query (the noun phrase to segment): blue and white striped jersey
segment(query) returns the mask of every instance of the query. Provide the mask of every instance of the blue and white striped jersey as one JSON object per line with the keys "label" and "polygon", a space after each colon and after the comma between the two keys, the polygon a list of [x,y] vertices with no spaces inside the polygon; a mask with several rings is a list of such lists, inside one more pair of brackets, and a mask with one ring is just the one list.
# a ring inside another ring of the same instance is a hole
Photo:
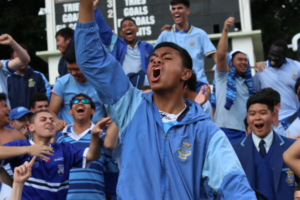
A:
{"label": "blue and white striped jersey", "polygon": [[[48,162],[37,158],[32,168],[32,175],[25,183],[22,195],[22,200],[42,200],[46,199],[57,200],[64,200],[66,199],[69,186],[69,175],[71,168],[75,167],[79,167],[86,168],[90,163],[86,163],[86,156],[88,149],[86,148],[79,148],[75,147],[71,144],[67,143],[60,143],[58,144],[54,143],[50,145],[54,151],[54,156],[49,156],[50,160]],[[1,167],[9,162],[13,171],[15,167],[22,165],[26,161],[32,160],[32,156],[27,155],[20,156],[8,159],[2,161]],[[35,143],[31,140],[19,140],[2,145],[5,146],[29,146]]]}

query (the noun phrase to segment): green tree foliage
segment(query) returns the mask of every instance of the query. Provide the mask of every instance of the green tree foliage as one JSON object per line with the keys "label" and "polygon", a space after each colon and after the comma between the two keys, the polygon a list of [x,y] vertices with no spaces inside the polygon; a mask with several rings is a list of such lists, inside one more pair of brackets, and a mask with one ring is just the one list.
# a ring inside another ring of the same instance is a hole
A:
{"label": "green tree foliage", "polygon": [[[259,29],[262,30],[262,38],[265,58],[267,58],[268,53],[272,43],[277,40],[281,39],[285,41],[289,44],[291,44],[292,37],[296,34],[300,32],[300,17],[299,13],[300,9],[300,0],[252,0],[251,7],[252,21],[253,29],[255,30]],[[290,49],[288,53],[288,58],[296,59],[296,53]]]}
{"label": "green tree foliage", "polygon": [[[42,51],[47,49],[46,26],[46,21],[45,16],[38,16],[39,9],[42,7],[45,7],[45,0],[0,0],[0,34],[8,33],[19,43],[23,43],[28,47],[28,51],[31,58],[31,62],[29,65],[36,70],[40,71],[44,73],[47,78],[48,76],[48,64],[41,59],[35,55],[36,51]],[[10,57],[9,52],[8,54],[9,47],[0,45],[0,59],[9,59]]]}

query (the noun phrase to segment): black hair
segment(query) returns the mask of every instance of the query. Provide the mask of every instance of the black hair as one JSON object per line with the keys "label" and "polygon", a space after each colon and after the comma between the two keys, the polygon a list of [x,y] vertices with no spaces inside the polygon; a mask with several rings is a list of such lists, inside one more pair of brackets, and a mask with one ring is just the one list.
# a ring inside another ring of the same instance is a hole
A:
{"label": "black hair", "polygon": [[29,122],[30,124],[34,124],[34,121],[37,114],[44,112],[48,113],[52,115],[50,112],[51,111],[45,110],[40,110],[36,112],[31,114],[31,116],[29,118]]}
{"label": "black hair", "polygon": [[80,93],[76,95],[71,99],[70,104],[70,109],[72,109],[72,105],[73,105],[72,101],[78,97],[83,97],[89,100],[90,102],[91,108],[95,110],[95,106],[96,107],[93,101],[88,95],[81,93]]}
{"label": "black hair", "polygon": [[247,102],[247,112],[249,111],[249,107],[254,104],[263,104],[267,105],[268,108],[271,112],[272,114],[274,111],[274,99],[267,94],[265,93],[258,93],[254,95],[249,98]]}
{"label": "black hair", "polygon": [[283,48],[285,52],[285,54],[286,54],[288,50],[288,46],[286,42],[283,40],[278,40],[276,41],[271,45],[274,46],[272,45]]}
{"label": "black hair", "polygon": [[8,96],[4,93],[0,93],[0,101],[3,101],[1,100],[6,101],[7,97]]}
{"label": "black hair", "polygon": [[191,57],[187,51],[183,48],[172,42],[162,42],[155,46],[154,50],[152,51],[154,52],[158,49],[162,47],[169,47],[173,49],[178,51],[180,54],[182,61],[182,63],[183,67],[187,68],[191,70],[192,70],[193,64],[192,58]]}
{"label": "black hair", "polygon": [[122,19],[120,26],[121,24],[121,28],[123,23],[125,20],[130,20],[135,24],[133,25],[137,26],[135,20],[130,17],[125,17],[124,19],[123,17],[123,21]]}
{"label": "black hair", "polygon": [[273,98],[274,102],[275,106],[276,105],[281,102],[281,98],[279,93],[275,90],[271,88],[265,88],[261,90],[256,94],[263,93],[264,93]]}
{"label": "black hair", "polygon": [[74,30],[68,27],[66,28],[61,29],[56,33],[55,38],[60,35],[61,36],[63,37],[65,41],[70,38],[72,38],[74,34]]}
{"label": "black hair", "polygon": [[297,91],[300,85],[300,77],[296,80],[295,88],[295,92],[297,95]]}
{"label": "black hair", "polygon": [[188,8],[189,8],[190,4],[189,0],[171,0],[170,5],[182,4],[186,6]]}
{"label": "black hair", "polygon": [[[13,48],[10,47],[9,50],[10,58],[13,58],[14,54],[14,52],[15,52]],[[23,49],[28,50],[27,46],[21,43],[19,44]]]}
{"label": "black hair", "polygon": [[65,56],[67,63],[71,64],[76,63],[76,59],[75,48],[75,44],[73,43],[70,48],[67,49],[65,55]]}
{"label": "black hair", "polygon": [[197,78],[195,73],[193,72],[191,76],[186,82],[186,84],[189,90],[196,92],[197,92]]}
{"label": "black hair", "polygon": [[246,131],[247,132],[248,125],[247,118],[247,116],[244,120],[244,123]]}
{"label": "black hair", "polygon": [[35,108],[35,106],[36,102],[41,101],[47,101],[48,103],[48,96],[47,98],[46,94],[42,93],[35,93],[35,94],[31,96],[30,101],[30,108]]}
{"label": "black hair", "polygon": [[299,191],[300,191],[300,184],[297,184],[297,185],[294,190],[294,192]]}
{"label": "black hair", "polygon": [[150,89],[151,91],[151,86],[149,85],[143,85],[145,86],[141,86],[137,89],[139,90],[146,91],[144,90],[149,90]]}

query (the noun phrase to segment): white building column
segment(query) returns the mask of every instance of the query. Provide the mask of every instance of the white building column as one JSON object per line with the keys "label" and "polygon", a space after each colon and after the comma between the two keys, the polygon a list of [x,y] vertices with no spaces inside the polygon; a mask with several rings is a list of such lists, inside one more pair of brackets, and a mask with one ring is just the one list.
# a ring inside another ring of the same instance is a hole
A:
{"label": "white building column", "polygon": [[239,4],[240,18],[242,31],[252,31],[252,27],[251,12],[250,0],[239,0]]}

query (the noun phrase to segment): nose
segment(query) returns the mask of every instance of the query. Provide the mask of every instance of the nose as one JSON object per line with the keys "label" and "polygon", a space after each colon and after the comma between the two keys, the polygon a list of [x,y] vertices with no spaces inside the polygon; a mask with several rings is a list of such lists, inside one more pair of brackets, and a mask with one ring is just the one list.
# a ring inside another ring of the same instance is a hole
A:
{"label": "nose", "polygon": [[153,61],[154,64],[161,64],[162,63],[162,59],[158,57],[156,57]]}

